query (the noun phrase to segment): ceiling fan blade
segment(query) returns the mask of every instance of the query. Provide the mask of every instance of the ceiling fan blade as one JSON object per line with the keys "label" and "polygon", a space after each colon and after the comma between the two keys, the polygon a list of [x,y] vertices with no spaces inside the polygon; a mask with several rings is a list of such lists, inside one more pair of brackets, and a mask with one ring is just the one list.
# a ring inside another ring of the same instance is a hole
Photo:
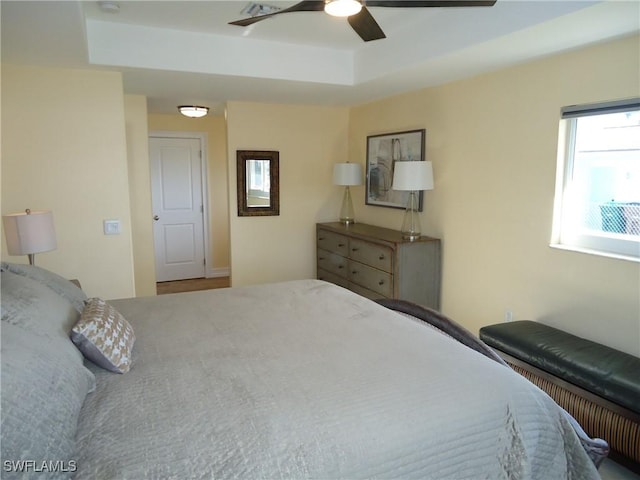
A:
{"label": "ceiling fan blade", "polygon": [[366,42],[386,38],[386,36],[376,21],[367,8],[363,6],[360,12],[354,15],[347,17],[349,23],[357,34]]}
{"label": "ceiling fan blade", "polygon": [[231,22],[228,24],[240,26],[248,26],[260,21],[274,16],[279,14],[306,11],[320,11],[324,10],[325,0],[304,0],[288,8],[264,15],[252,17]]}
{"label": "ceiling fan blade", "polygon": [[400,8],[423,7],[463,7],[486,6],[493,6],[496,2],[496,0],[428,0],[424,1],[418,0],[409,0],[405,1],[401,0],[366,0],[365,4],[370,7],[393,7]]}

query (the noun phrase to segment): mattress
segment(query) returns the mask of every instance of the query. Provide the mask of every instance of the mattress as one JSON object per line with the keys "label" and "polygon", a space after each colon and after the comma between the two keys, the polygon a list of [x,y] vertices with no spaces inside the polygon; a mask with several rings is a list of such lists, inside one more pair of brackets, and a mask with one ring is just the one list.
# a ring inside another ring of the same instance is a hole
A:
{"label": "mattress", "polygon": [[87,396],[78,422],[76,479],[183,479],[187,478],[246,479],[414,478],[425,479],[596,479],[600,477],[560,408],[542,391],[506,367],[416,321],[337,286],[314,280],[111,301],[132,325],[137,338],[130,372],[120,376],[90,365],[96,377],[96,390]]}

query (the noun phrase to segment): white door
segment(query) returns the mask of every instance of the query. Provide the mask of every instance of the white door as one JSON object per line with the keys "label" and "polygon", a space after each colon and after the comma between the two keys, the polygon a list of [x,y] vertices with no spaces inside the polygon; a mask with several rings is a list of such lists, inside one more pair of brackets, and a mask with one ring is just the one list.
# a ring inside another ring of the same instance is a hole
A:
{"label": "white door", "polygon": [[156,281],[166,281],[205,277],[203,202],[201,156],[200,140],[196,138],[180,138],[152,137],[149,142],[154,230],[154,240],[156,263]]}

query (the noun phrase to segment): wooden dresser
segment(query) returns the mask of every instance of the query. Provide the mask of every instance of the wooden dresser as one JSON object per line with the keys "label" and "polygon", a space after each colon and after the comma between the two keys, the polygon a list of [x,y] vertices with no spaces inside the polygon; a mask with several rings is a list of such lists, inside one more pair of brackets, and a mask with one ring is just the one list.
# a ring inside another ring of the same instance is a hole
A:
{"label": "wooden dresser", "polygon": [[368,298],[390,298],[406,300],[439,310],[440,300],[441,255],[439,239],[423,236],[412,242],[403,239],[399,231],[358,223],[347,226],[338,222],[317,224],[317,278],[342,286]]}

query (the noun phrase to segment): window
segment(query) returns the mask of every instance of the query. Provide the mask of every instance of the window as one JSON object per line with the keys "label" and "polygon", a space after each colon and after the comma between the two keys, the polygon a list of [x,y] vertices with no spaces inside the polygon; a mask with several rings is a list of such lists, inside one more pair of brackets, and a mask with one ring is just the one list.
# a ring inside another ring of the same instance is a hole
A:
{"label": "window", "polygon": [[640,99],[567,107],[562,109],[562,119],[560,123],[560,141],[558,157],[558,175],[552,244],[559,247],[640,260]]}

